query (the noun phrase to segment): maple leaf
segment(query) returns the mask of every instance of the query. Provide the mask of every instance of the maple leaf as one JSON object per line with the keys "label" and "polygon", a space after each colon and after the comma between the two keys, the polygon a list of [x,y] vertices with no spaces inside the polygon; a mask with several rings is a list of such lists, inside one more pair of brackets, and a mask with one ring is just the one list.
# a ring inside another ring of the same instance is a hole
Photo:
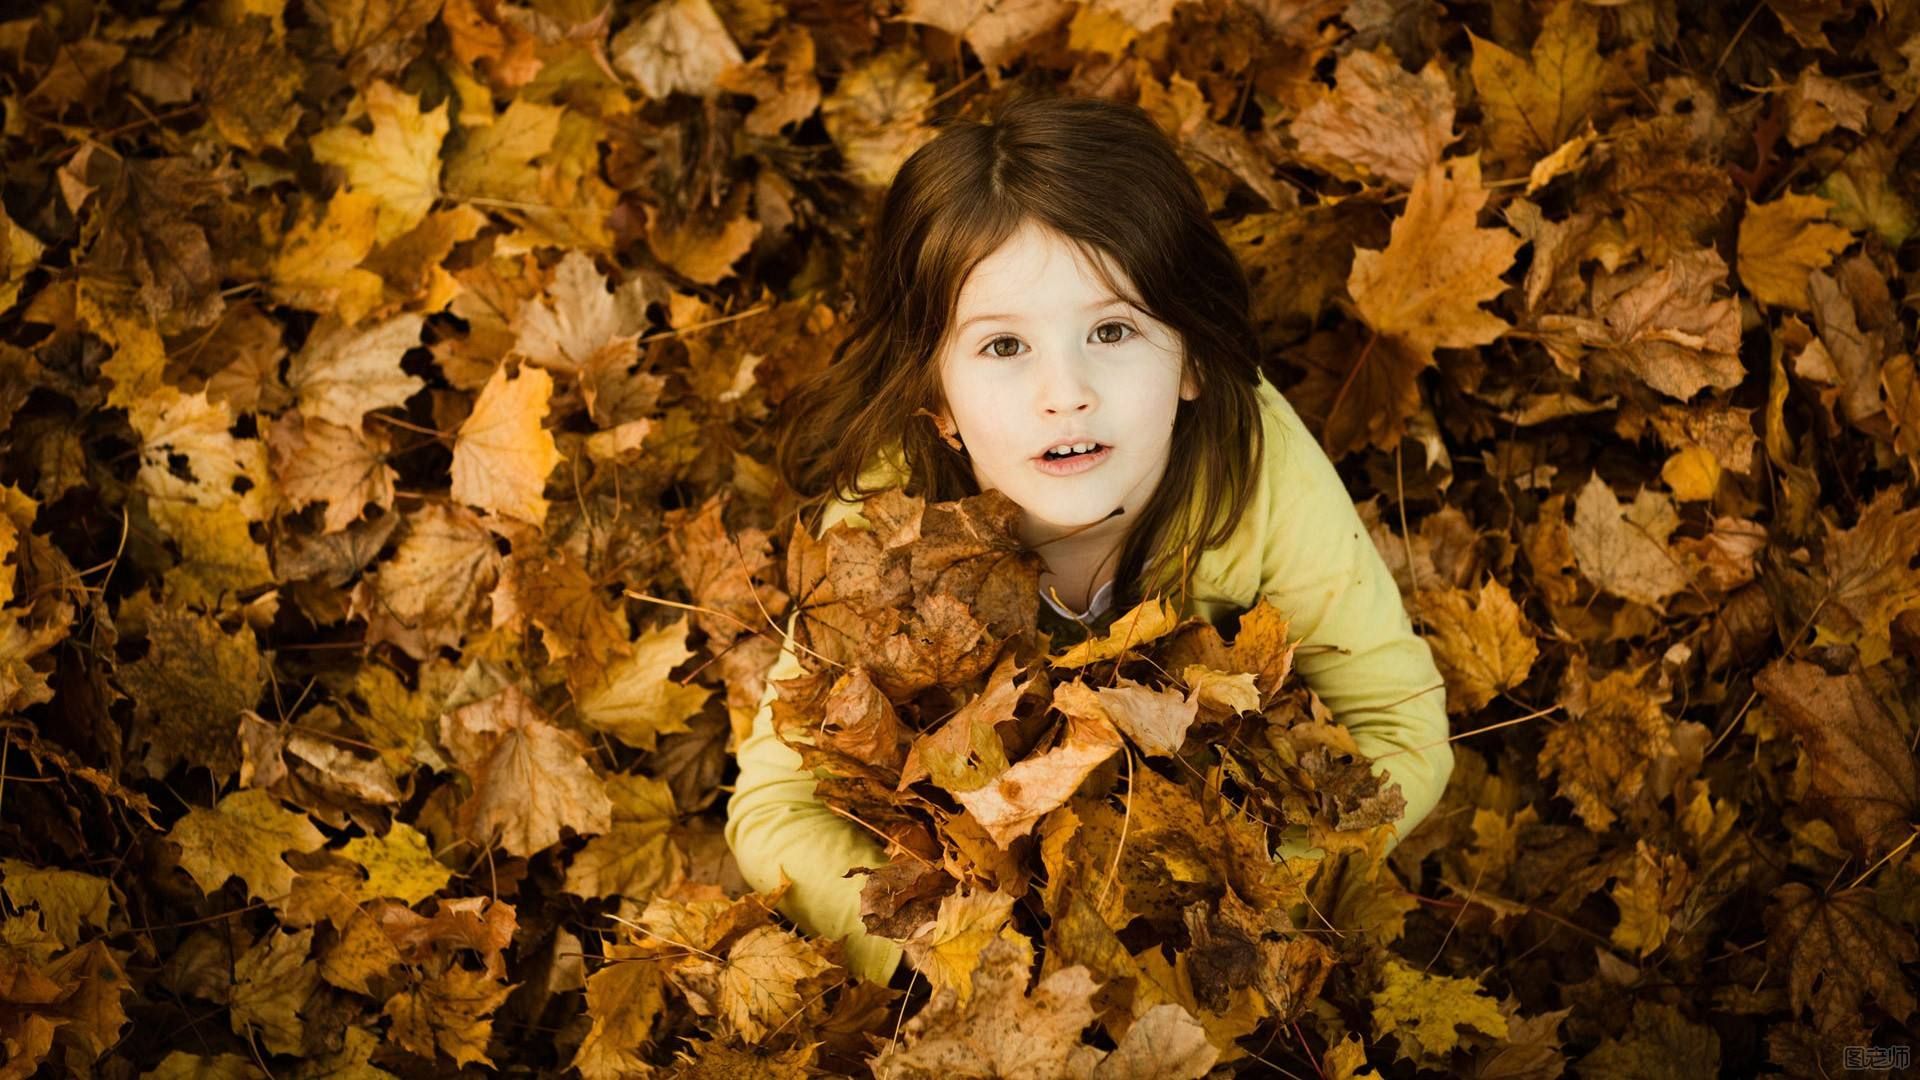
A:
{"label": "maple leaf", "polygon": [[1688,587],[1688,575],[1668,548],[1668,539],[1679,520],[1667,495],[1642,487],[1632,504],[1623,510],[1609,486],[1595,473],[1579,492],[1572,531],[1573,549],[1582,573],[1605,591],[1658,609],[1666,598]]}
{"label": "maple leaf", "polygon": [[775,1028],[818,1001],[814,981],[836,970],[809,941],[789,931],[773,926],[756,926],[735,939],[724,960],[696,959],[674,968],[668,978],[687,995],[695,1008],[706,1015],[720,1014],[728,1028],[750,1044],[760,1042]]}
{"label": "maple leaf", "polygon": [[1920,510],[1900,510],[1903,494],[1894,488],[1878,491],[1849,530],[1827,523],[1822,566],[1827,601],[1816,617],[1817,640],[1847,643],[1859,649],[1863,663],[1876,664],[1889,656],[1891,623],[1903,612],[1920,606],[1920,575],[1909,567],[1920,550]]}
{"label": "maple leaf", "polygon": [[1292,355],[1307,371],[1307,378],[1287,390],[1287,395],[1311,430],[1316,430],[1324,450],[1335,458],[1371,445],[1384,448],[1399,444],[1408,422],[1421,408],[1418,375],[1432,363],[1432,358],[1394,337],[1366,333],[1358,323],[1345,323],[1331,330],[1315,333]]}
{"label": "maple leaf", "polygon": [[1665,394],[1685,401],[1707,385],[1727,389],[1738,385],[1746,375],[1738,355],[1740,328],[1738,304],[1733,298],[1714,298],[1714,287],[1725,282],[1726,265],[1710,247],[1676,254],[1659,266],[1640,264],[1623,271],[1596,275],[1590,300],[1595,318],[1557,314],[1543,315],[1537,322],[1546,335],[1545,343],[1569,374],[1575,374],[1584,348],[1599,350],[1597,358],[1611,367],[1621,368]]}
{"label": "maple leaf", "polygon": [[353,589],[349,615],[367,620],[369,641],[390,641],[418,660],[427,658],[438,645],[460,645],[469,611],[499,572],[501,557],[492,537],[470,511],[431,502],[407,519],[407,532],[392,558],[366,577]]}
{"label": "maple leaf", "polygon": [[934,99],[935,85],[926,78],[924,61],[914,50],[902,47],[880,52],[846,72],[821,107],[822,123],[843,157],[853,180],[869,188],[882,188],[891,182],[901,163],[937,133],[920,123],[921,111]]}
{"label": "maple leaf", "polygon": [[684,615],[671,623],[644,631],[632,645],[630,653],[615,660],[607,667],[603,678],[590,684],[576,699],[582,719],[590,727],[611,734],[633,747],[654,750],[659,735],[688,731],[687,721],[700,713],[713,692],[706,686],[682,684],[669,678],[669,672],[694,654],[685,647],[687,621]]}
{"label": "maple leaf", "polygon": [[1417,607],[1419,617],[1429,626],[1434,658],[1448,685],[1448,712],[1476,712],[1498,693],[1524,683],[1538,654],[1532,630],[1503,583],[1489,577],[1477,593],[1449,587],[1439,591],[1421,593]]}
{"label": "maple leaf", "polygon": [[662,781],[648,777],[621,774],[610,779],[606,787],[614,808],[610,830],[589,842],[569,863],[564,890],[587,899],[616,895],[645,901],[686,874],[686,858],[671,835],[677,817],[671,789]]}
{"label": "maple leaf", "polygon": [[560,262],[548,291],[552,303],[536,302],[523,309],[515,349],[536,364],[558,371],[580,375],[605,369],[623,368],[638,359],[637,330],[629,328],[627,319],[606,287],[606,279],[595,267],[592,259],[580,251],[571,251]]}
{"label": "maple leaf", "polygon": [[1002,658],[988,677],[986,686],[932,732],[915,738],[901,769],[899,790],[928,776],[949,791],[969,790],[980,786],[1009,767],[1005,746],[996,731],[998,725],[1012,719],[1020,697],[1029,683],[1013,681],[1021,671],[1011,657]]}
{"label": "maple leaf", "polygon": [[239,768],[239,753],[234,734],[241,712],[255,707],[269,680],[253,629],[244,625],[229,633],[212,617],[189,610],[166,608],[150,612],[147,627],[148,650],[140,659],[120,666],[114,678],[138,704],[132,745],[146,745],[139,763],[150,776],[162,777],[176,762],[187,759],[206,766],[221,780]]}
{"label": "maple leaf", "polygon": [[1912,934],[1888,921],[1877,908],[1872,888],[1849,888],[1827,896],[1800,882],[1788,882],[1777,889],[1765,914],[1770,959],[1788,970],[1789,1005],[1796,1014],[1811,1005],[1820,1030],[1832,1030],[1835,1023],[1860,1014],[1869,995],[1897,1022],[1905,1022],[1917,1007],[1911,983],[1900,967],[1920,959],[1920,948]]}
{"label": "maple leaf", "polygon": [[1434,347],[1460,348],[1491,343],[1509,329],[1509,324],[1478,306],[1507,288],[1500,279],[1523,240],[1506,229],[1478,228],[1475,218],[1489,196],[1482,184],[1478,154],[1434,163],[1414,184],[1404,213],[1392,224],[1390,241],[1384,250],[1356,250],[1347,285],[1362,316],[1374,331],[1400,339],[1416,354],[1430,361]]}
{"label": "maple leaf", "polygon": [[276,798],[264,790],[248,788],[224,796],[213,810],[193,808],[174,825],[167,838],[181,849],[180,864],[208,895],[219,889],[229,877],[239,876],[245,884],[247,897],[276,900],[290,893],[295,872],[280,856],[287,851],[311,852],[323,846],[326,839],[305,815],[284,810]]}
{"label": "maple leaf", "polygon": [[365,432],[339,427],[322,420],[307,420],[294,412],[281,417],[270,430],[267,444],[274,477],[289,506],[297,510],[318,501],[326,504],[323,533],[341,532],[362,516],[368,502],[385,509],[391,508],[396,471],[385,463],[391,442],[383,431]]}
{"label": "maple leaf", "polygon": [[963,1003],[956,988],[944,988],[904,1026],[900,1044],[869,1060],[876,1076],[888,1080],[922,1077],[998,1077],[1016,1080],[1083,1074],[1099,1054],[1079,1041],[1080,1031],[1095,1018],[1089,1000],[1096,987],[1086,968],[1077,965],[1053,972],[1027,993],[1028,951],[1009,939],[996,938],[983,949],[972,982],[972,993]]}
{"label": "maple leaf", "polygon": [[309,141],[315,160],[345,168],[350,189],[372,195],[380,201],[374,236],[376,243],[385,243],[408,231],[424,220],[439,195],[440,148],[449,128],[448,102],[429,113],[421,113],[418,98],[380,79],[363,88],[359,106],[373,126],[370,134],[364,134],[351,126],[338,126],[315,134]]}
{"label": "maple leaf", "polygon": [[492,1035],[492,1014],[509,995],[513,986],[501,983],[489,974],[454,966],[388,998],[381,1012],[392,1020],[389,1037],[411,1052],[432,1060],[436,1047],[462,1066],[475,1063],[490,1066],[494,1063],[485,1051]]}
{"label": "maple leaf", "polygon": [[1808,278],[1811,272],[1825,268],[1836,254],[1853,240],[1849,230],[1823,222],[1831,203],[1822,197],[1788,192],[1772,202],[1756,204],[1749,200],[1740,226],[1738,244],[1738,271],[1742,282],[1757,301],[1811,311],[1807,292]]}
{"label": "maple leaf", "polygon": [[1632,862],[1629,876],[1616,881],[1609,895],[1620,912],[1620,919],[1611,932],[1609,940],[1622,949],[1629,949],[1643,958],[1664,944],[1672,928],[1673,916],[1694,883],[1686,860],[1676,853],[1659,851],[1642,838],[1636,842],[1636,857]]}
{"label": "maple leaf", "polygon": [[1701,232],[1719,216],[1732,192],[1732,182],[1724,165],[1701,157],[1684,116],[1663,115],[1617,125],[1609,134],[1612,144],[1608,167],[1601,182],[1599,203],[1620,211],[1627,244],[1642,251],[1650,264],[1659,267],[1675,250],[1698,248]]}
{"label": "maple leaf", "polygon": [[454,197],[491,200],[523,198],[537,191],[540,181],[540,168],[533,163],[553,150],[565,108],[516,98],[497,116],[489,116],[486,124],[470,129],[462,146],[446,161],[444,182],[447,192]]}
{"label": "maple leaf", "polygon": [[1562,0],[1548,12],[1526,60],[1468,31],[1473,51],[1471,73],[1480,98],[1490,145],[1499,156],[1524,161],[1540,157],[1561,144],[1588,118],[1597,105],[1607,69],[1597,50],[1599,24],[1584,4]]}
{"label": "maple leaf", "polygon": [[973,995],[972,977],[982,958],[984,948],[996,940],[1005,939],[1023,951],[1029,962],[1033,953],[1030,940],[1009,925],[1015,897],[1000,891],[962,889],[941,899],[937,915],[902,942],[903,953],[914,968],[928,979],[934,994],[951,987],[963,1003]]}
{"label": "maple leaf", "polygon": [[[1168,756],[1176,754],[1185,741],[1187,730],[1197,717],[1199,702],[1198,692],[1184,699],[1177,691],[1150,688],[1123,677],[1115,686],[1090,688],[1077,679],[1054,690],[1054,705],[1066,715],[1097,724],[1109,724],[1128,737],[1148,756]],[[1252,690],[1252,676],[1248,675],[1246,690]]]}
{"label": "maple leaf", "polygon": [[298,222],[285,238],[271,265],[272,294],[284,303],[335,315],[350,327],[378,305],[385,289],[380,275],[358,267],[375,244],[380,203],[375,195],[353,191],[340,191],[329,200],[317,220]]}
{"label": "maple leaf", "polygon": [[1876,858],[1905,837],[1920,805],[1920,778],[1911,755],[1885,752],[1885,747],[1901,745],[1907,736],[1880,693],[1858,674],[1831,676],[1813,664],[1778,658],[1755,676],[1754,685],[1803,749],[1809,776],[1805,805],[1833,822],[1847,846],[1865,858]]}
{"label": "maple leaf", "polygon": [[1612,671],[1597,682],[1589,682],[1584,656],[1569,667],[1560,701],[1573,719],[1549,730],[1540,754],[1541,774],[1557,776],[1561,794],[1572,802],[1576,812],[1593,830],[1607,829],[1615,819],[1615,812],[1640,794],[1652,764],[1671,743],[1672,722],[1660,708],[1662,699],[1641,688],[1637,671]]}
{"label": "maple leaf", "polygon": [[609,945],[606,955],[608,961],[586,978],[587,1015],[593,1020],[571,1063],[586,1080],[619,1080],[650,1069],[641,1053],[649,1044],[651,1027],[666,1007],[663,978],[659,964],[647,961],[633,946]]}
{"label": "maple leaf", "polygon": [[452,872],[434,857],[425,836],[404,821],[396,821],[384,836],[351,838],[339,853],[367,870],[368,878],[361,891],[367,897],[396,897],[412,905],[440,891],[451,878]]}
{"label": "maple leaf", "polygon": [[1439,62],[1430,60],[1417,75],[1407,73],[1391,50],[1383,46],[1369,52],[1356,50],[1339,57],[1335,72],[1336,87],[1302,110],[1288,128],[1305,159],[1337,176],[1358,179],[1369,173],[1408,188],[1416,184],[1441,157],[1446,146],[1454,140],[1454,95]]}
{"label": "maple leaf", "polygon": [[951,792],[1000,847],[1005,848],[1016,838],[1028,834],[1040,817],[1068,801],[1091,771],[1122,748],[1120,734],[1103,714],[1085,718],[1069,711],[1061,745],[1014,764],[978,788]]}
{"label": "maple leaf", "polygon": [[257,1029],[262,1044],[272,1053],[283,1054],[299,1053],[304,1042],[307,1002],[319,985],[318,965],[309,958],[313,935],[311,928],[294,933],[274,929],[264,935],[234,961],[234,981],[228,1004],[231,1029],[244,1036]]}
{"label": "maple leaf", "polygon": [[[788,612],[788,598],[779,587],[780,573],[771,556],[769,535],[756,527],[730,531],[724,521],[725,501],[717,497],[703,504],[698,512],[668,533],[667,540],[673,554],[675,567],[701,611],[694,613],[694,623],[712,639],[725,645],[733,642],[742,632]],[[755,579],[772,578],[772,584]]]}
{"label": "maple leaf", "polygon": [[715,83],[719,89],[756,98],[756,105],[745,117],[744,126],[749,133],[772,138],[789,125],[804,122],[818,107],[822,96],[816,69],[816,45],[812,36],[793,23],[781,27],[751,61],[722,70]]}
{"label": "maple leaf", "polygon": [[624,607],[609,605],[604,590],[571,553],[538,550],[509,558],[505,575],[490,597],[493,609],[493,626],[523,626],[527,620],[539,628],[549,661],[563,663],[572,682],[583,685],[602,679],[608,666],[632,650]]}
{"label": "maple leaf", "polygon": [[744,185],[735,185],[724,202],[716,209],[699,208],[689,214],[675,218],[660,213],[649,207],[645,210],[648,245],[660,261],[691,281],[706,285],[714,285],[732,275],[732,266],[752,248],[762,229],[761,223],[746,212],[749,189]]}
{"label": "maple leaf", "polygon": [[671,0],[655,5],[615,36],[610,46],[615,67],[634,81],[647,97],[662,102],[677,90],[698,97],[709,97],[718,92],[718,79],[722,72],[745,59],[708,0]]}
{"label": "maple leaf", "polygon": [[440,720],[440,739],[472,781],[473,794],[456,812],[461,834],[484,846],[497,841],[512,855],[530,855],[558,843],[563,825],[582,835],[605,833],[611,826],[612,807],[603,782],[583,757],[584,740],[547,722],[532,701],[517,687],[509,683],[496,694],[445,713]]}
{"label": "maple leaf", "polygon": [[404,314],[364,327],[356,327],[333,315],[321,317],[290,366],[288,382],[299,398],[300,410],[308,419],[322,420],[345,429],[359,431],[366,413],[376,409],[401,406],[426,383],[401,369],[403,354],[420,344],[424,320],[420,315]]}
{"label": "maple leaf", "polygon": [[511,515],[542,526],[549,505],[542,495],[546,477],[563,458],[552,435],[541,425],[551,396],[552,377],[537,367],[520,367],[518,375],[509,381],[504,364],[496,368],[458,432],[454,446],[451,497],[491,512]]}
{"label": "maple leaf", "polygon": [[1178,611],[1172,602],[1160,597],[1149,597],[1112,622],[1103,636],[1089,639],[1052,658],[1051,666],[1058,668],[1077,668],[1122,656],[1170,633],[1181,622]]}
{"label": "maple leaf", "polygon": [[107,879],[90,874],[65,869],[36,867],[17,859],[0,859],[0,886],[17,908],[32,904],[38,907],[45,927],[63,947],[72,948],[79,944],[80,927],[83,921],[101,929],[106,929],[110,911]]}
{"label": "maple leaf", "polygon": [[1475,979],[1426,974],[1389,956],[1381,966],[1381,984],[1372,994],[1374,1025],[1378,1034],[1396,1034],[1400,1043],[1400,1057],[1429,1065],[1440,1065],[1461,1040],[1458,1028],[1464,1026],[1474,1033],[1505,1039],[1509,1028],[1495,1001],[1483,995],[1482,985]]}
{"label": "maple leaf", "polygon": [[[1016,3],[998,3],[987,0],[967,0],[961,3],[946,3],[933,0],[907,0],[898,17],[905,21],[936,26],[969,44],[983,64],[995,69],[1007,66],[1041,36],[1075,13],[1073,5],[1064,0],[1026,0]],[[1170,16],[1171,2],[1162,0],[1157,3],[1123,5],[1096,3],[1090,6],[1123,20],[1135,34],[1153,28],[1136,22],[1165,23]],[[1155,9],[1160,9],[1158,20],[1151,16]]]}

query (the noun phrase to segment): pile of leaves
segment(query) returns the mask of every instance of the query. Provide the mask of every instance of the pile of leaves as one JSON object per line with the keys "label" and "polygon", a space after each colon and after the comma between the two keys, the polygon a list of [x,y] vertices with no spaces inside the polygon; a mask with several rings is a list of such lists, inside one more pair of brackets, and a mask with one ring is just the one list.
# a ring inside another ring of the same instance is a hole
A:
{"label": "pile of leaves", "polygon": [[[1888,1075],[1914,1041],[1920,741],[1920,377],[1920,6],[1876,0],[1771,0],[1743,7],[1654,0],[1035,0],[1021,5],[830,0],[251,0],[208,4],[51,0],[0,22],[0,1075],[400,1077],[467,1075],[1531,1076]],[[1292,672],[1285,613],[1260,604],[1229,628],[1182,622],[1157,598],[1070,647],[1036,630],[1035,563],[1009,540],[1005,501],[879,502],[874,531],[807,535],[773,470],[768,419],[842,336],[874,198],[944,116],[982,117],[1031,89],[1138,102],[1176,142],[1250,279],[1270,372],[1334,457],[1446,678],[1457,766],[1442,803],[1383,859],[1399,801]],[[733,766],[792,615],[809,669],[783,692],[777,721],[821,772],[824,800],[889,840],[890,861],[864,885],[866,925],[904,944],[907,972],[892,988],[849,978],[841,945],[802,936],[740,878],[721,833]],[[1312,841],[1322,858],[1272,857],[1282,838]]]}

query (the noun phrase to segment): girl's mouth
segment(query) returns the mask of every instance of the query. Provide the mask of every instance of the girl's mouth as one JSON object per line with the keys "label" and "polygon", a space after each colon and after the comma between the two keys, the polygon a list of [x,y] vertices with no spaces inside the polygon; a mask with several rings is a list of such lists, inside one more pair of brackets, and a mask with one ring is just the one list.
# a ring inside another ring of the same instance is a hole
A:
{"label": "girl's mouth", "polygon": [[1035,467],[1047,475],[1058,476],[1069,476],[1090,470],[1104,461],[1110,456],[1112,447],[1098,444],[1092,451],[1056,458],[1045,455],[1034,459]]}

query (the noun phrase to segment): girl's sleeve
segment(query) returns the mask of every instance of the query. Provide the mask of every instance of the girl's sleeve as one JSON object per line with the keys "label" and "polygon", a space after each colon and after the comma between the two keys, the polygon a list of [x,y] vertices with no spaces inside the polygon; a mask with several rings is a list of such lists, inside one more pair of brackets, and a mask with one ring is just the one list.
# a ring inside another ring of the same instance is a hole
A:
{"label": "girl's sleeve", "polygon": [[775,734],[771,712],[778,691],[773,681],[804,674],[792,645],[793,619],[789,618],[783,652],[767,674],[768,683],[748,736],[737,749],[739,772],[728,806],[725,836],[745,880],[759,892],[777,887],[782,869],[793,884],[777,907],[808,934],[844,940],[852,970],[860,977],[884,984],[890,980],[902,953],[898,944],[866,932],[860,918],[860,894],[865,876],[843,877],[854,866],[880,866],[887,862],[880,844],[857,825],[832,812],[816,797],[814,773],[802,767],[802,757]]}
{"label": "girl's sleeve", "polygon": [[[1304,640],[1295,653],[1295,666],[1339,721],[1350,730],[1360,751],[1374,760],[1372,773],[1399,782],[1407,806],[1388,850],[1414,830],[1440,800],[1453,767],[1443,681],[1426,641],[1414,633],[1397,585],[1372,542],[1332,462],[1283,398],[1279,446],[1268,450],[1281,465],[1268,471],[1268,524],[1261,569],[1263,594],[1289,618],[1289,635]],[[1290,857],[1325,855],[1307,842],[1305,826],[1291,826],[1283,834],[1278,853]]]}

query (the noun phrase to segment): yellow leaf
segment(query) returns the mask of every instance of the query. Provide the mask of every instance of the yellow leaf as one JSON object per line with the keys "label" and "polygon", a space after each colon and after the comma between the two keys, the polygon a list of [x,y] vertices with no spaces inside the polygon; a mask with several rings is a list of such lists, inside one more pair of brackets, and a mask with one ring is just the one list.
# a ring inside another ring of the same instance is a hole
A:
{"label": "yellow leaf", "polygon": [[1472,712],[1482,707],[1497,693],[1524,682],[1538,653],[1532,633],[1504,583],[1489,577],[1477,594],[1451,587],[1421,593],[1417,610],[1427,625],[1435,661],[1448,685],[1447,707],[1450,712]]}
{"label": "yellow leaf", "polygon": [[225,1053],[211,1057],[190,1054],[184,1051],[175,1050],[170,1052],[154,1069],[141,1074],[141,1080],[264,1080],[266,1074],[249,1059],[232,1053]]}
{"label": "yellow leaf", "polygon": [[688,622],[683,614],[677,621],[641,633],[629,656],[619,658],[607,669],[606,678],[577,699],[581,717],[588,726],[612,735],[631,746],[647,751],[654,749],[658,735],[689,730],[686,721],[699,714],[712,693],[711,688],[697,684],[682,685],[668,673],[693,655],[684,645]]}
{"label": "yellow leaf", "polygon": [[482,389],[472,411],[457,433],[453,456],[451,495],[457,501],[544,525],[548,504],[542,495],[548,473],[563,459],[552,435],[541,426],[551,397],[552,377],[539,367],[521,367],[516,378],[509,380],[503,363]]}
{"label": "yellow leaf", "polygon": [[1809,275],[1830,265],[1833,257],[1853,240],[1849,230],[1823,221],[1831,202],[1816,195],[1799,195],[1789,192],[1773,202],[1755,205],[1750,198],[1739,229],[1737,270],[1742,282],[1757,301],[1811,311],[1808,289]]}
{"label": "yellow leaf", "polygon": [[934,98],[935,86],[926,76],[925,60],[917,49],[899,46],[876,55],[843,75],[821,109],[824,126],[842,154],[852,178],[868,188],[885,188],[906,158],[937,133],[921,123],[922,110]]}
{"label": "yellow leaf", "polygon": [[718,990],[720,1010],[734,1030],[749,1043],[755,1043],[804,1008],[818,987],[807,987],[806,981],[836,969],[820,955],[814,944],[786,930],[771,926],[760,926],[749,931],[735,942],[719,975]]}
{"label": "yellow leaf", "polygon": [[249,898],[280,899],[291,891],[295,871],[280,856],[287,851],[311,852],[323,846],[326,838],[305,815],[285,811],[274,796],[263,789],[248,788],[224,797],[213,811],[194,807],[170,831],[167,838],[181,848],[180,864],[208,894],[218,890],[231,875],[243,878]]}
{"label": "yellow leaf", "polygon": [[1679,501],[1704,501],[1712,498],[1717,489],[1722,470],[1718,458],[1707,448],[1700,446],[1689,446],[1671,456],[1662,466],[1661,477]]}
{"label": "yellow leaf", "polygon": [[1426,974],[1390,956],[1382,966],[1382,984],[1372,993],[1372,1016],[1377,1034],[1395,1034],[1400,1040],[1402,1056],[1428,1067],[1444,1067],[1449,1053],[1461,1043],[1457,1027],[1462,1025],[1482,1034],[1503,1039],[1508,1033],[1507,1021],[1494,1000],[1484,995],[1482,984],[1473,979]]}
{"label": "yellow leaf", "polygon": [[1041,816],[1064,804],[1078,789],[1089,773],[1123,747],[1120,735],[1104,716],[1084,718],[1069,713],[1064,741],[1056,748],[1027,758],[1001,772],[979,788],[952,793],[1003,850],[1014,840],[1030,832]]}
{"label": "yellow leaf", "polygon": [[1530,160],[1545,154],[1566,140],[1593,111],[1604,81],[1606,68],[1597,51],[1598,23],[1589,10],[1576,0],[1561,0],[1547,16],[1526,60],[1469,31],[1473,52],[1471,70],[1487,129],[1488,144],[1499,158]]}
{"label": "yellow leaf", "polygon": [[394,968],[406,960],[381,925],[355,906],[345,920],[338,937],[328,949],[320,964],[320,975],[329,984],[370,997],[374,996],[375,980],[385,980]]}
{"label": "yellow leaf", "polygon": [[308,957],[313,935],[312,928],[290,933],[275,927],[235,960],[228,1014],[233,1031],[243,1036],[256,1032],[263,1047],[275,1054],[301,1053],[305,1032],[303,1017],[307,1001],[319,984],[318,966]]}
{"label": "yellow leaf", "polygon": [[1009,924],[1015,897],[999,891],[962,889],[941,899],[938,915],[901,944],[908,962],[928,980],[934,993],[950,987],[964,1004],[972,995],[972,974],[978,966],[984,948],[997,938],[1003,938],[1022,950],[1023,957],[1031,959],[1032,943]]}
{"label": "yellow leaf", "polygon": [[100,929],[107,929],[110,908],[107,879],[90,874],[57,868],[42,869],[12,858],[0,860],[0,884],[16,908],[31,904],[39,908],[47,930],[66,948],[74,948],[78,943],[82,921]]}
{"label": "yellow leaf", "polygon": [[1482,186],[1478,154],[1436,163],[1414,184],[1405,213],[1392,224],[1388,246],[1383,250],[1356,249],[1348,281],[1349,289],[1368,327],[1399,339],[1430,363],[1435,347],[1459,348],[1490,343],[1508,330],[1510,324],[1478,306],[1507,288],[1500,279],[1523,240],[1504,228],[1485,229],[1475,226],[1476,215],[1488,198],[1488,190]]}
{"label": "yellow leaf", "polygon": [[318,221],[298,223],[285,238],[271,265],[272,294],[282,302],[317,312],[334,314],[350,326],[380,303],[385,284],[378,274],[358,268],[375,244],[379,199],[372,194],[347,190],[334,194]]}
{"label": "yellow leaf", "polygon": [[661,965],[643,958],[633,946],[609,945],[605,960],[586,980],[586,1012],[593,1021],[571,1064],[587,1080],[622,1080],[652,1071],[641,1052],[648,1046],[652,1026],[666,1006]]}
{"label": "yellow leaf", "polygon": [[1180,623],[1179,613],[1171,602],[1162,597],[1150,597],[1111,623],[1105,636],[1079,643],[1051,661],[1052,666],[1058,668],[1075,668],[1114,658],[1170,633]]}
{"label": "yellow leaf", "polygon": [[531,163],[552,150],[565,110],[559,106],[541,104],[517,98],[498,116],[491,118],[486,126],[465,131],[465,142],[446,164],[445,183],[448,194],[458,198],[526,200],[533,198],[538,186],[538,169]]}
{"label": "yellow leaf", "polygon": [[345,168],[350,188],[374,196],[379,202],[374,241],[382,244],[408,231],[425,219],[439,193],[440,149],[449,127],[448,105],[444,102],[434,111],[422,114],[417,97],[384,81],[377,80],[364,90],[362,104],[373,128],[368,135],[347,124],[315,134],[309,142],[315,160]]}
{"label": "yellow leaf", "polygon": [[433,857],[425,836],[405,822],[396,821],[383,837],[355,837],[345,845],[339,854],[359,864],[368,871],[368,880],[362,888],[362,894],[368,897],[396,897],[412,905],[438,892],[451,878],[452,872]]}

